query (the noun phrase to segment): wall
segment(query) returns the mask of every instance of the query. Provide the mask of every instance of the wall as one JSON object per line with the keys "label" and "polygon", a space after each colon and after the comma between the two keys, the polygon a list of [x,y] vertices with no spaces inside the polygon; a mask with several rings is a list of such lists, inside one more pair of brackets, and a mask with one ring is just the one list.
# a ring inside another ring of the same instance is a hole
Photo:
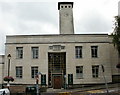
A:
{"label": "wall", "polygon": [[[39,72],[41,72],[44,74],[46,74],[46,79],[47,79],[46,83],[48,83],[48,52],[66,52],[66,74],[74,73],[73,74],[74,80],[74,84],[83,84],[100,83],[104,83],[103,76],[100,68],[99,71],[100,75],[99,78],[93,79],[92,76],[92,71],[91,69],[92,65],[99,65],[103,64],[105,68],[105,76],[108,82],[112,82],[112,77],[111,77],[113,72],[111,72],[111,54],[112,49],[110,43],[111,43],[111,39],[109,39],[107,35],[52,35],[40,36],[36,35],[38,36],[7,36],[7,40],[5,50],[6,50],[5,55],[7,55],[10,53],[12,57],[11,60],[11,64],[10,75],[14,77],[15,79],[16,80],[12,83],[19,84],[35,84],[35,79],[32,79],[31,76],[31,66],[38,66],[39,68]],[[84,67],[84,78],[82,79],[76,79],[76,66],[80,66],[78,65],[83,65]],[[75,59],[75,46],[80,46],[78,45],[83,46],[83,58],[81,59]],[[91,55],[90,49],[91,51],[90,47],[93,45],[97,45],[99,48],[98,58],[95,59],[91,58],[90,53]],[[31,47],[32,47],[35,46],[39,47],[40,58],[38,59],[32,59],[31,56]],[[17,66],[23,66],[23,79],[19,79],[15,78],[15,67]],[[20,60],[21,59],[16,59],[16,47],[23,47],[24,49],[24,58]],[[63,50],[57,51],[53,51],[49,49],[50,48],[48,47],[53,45],[60,45],[65,46],[65,49]],[[5,75],[7,71],[7,66],[5,63],[5,73],[4,71]],[[7,58],[5,62],[7,63]]]}
{"label": "wall", "polygon": [[4,63],[4,55],[0,55],[0,88],[2,88],[3,79],[3,75]]}

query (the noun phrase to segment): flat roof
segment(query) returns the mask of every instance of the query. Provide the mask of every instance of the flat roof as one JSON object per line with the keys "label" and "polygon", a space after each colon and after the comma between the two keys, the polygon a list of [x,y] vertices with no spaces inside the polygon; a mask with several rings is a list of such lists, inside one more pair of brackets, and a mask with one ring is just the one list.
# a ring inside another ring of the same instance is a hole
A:
{"label": "flat roof", "polygon": [[37,36],[35,37],[40,36],[46,36],[44,37],[49,36],[109,36],[109,35],[105,33],[106,34],[48,34],[38,35],[40,34],[36,35],[6,35],[6,37],[24,37],[27,36],[25,37]]}

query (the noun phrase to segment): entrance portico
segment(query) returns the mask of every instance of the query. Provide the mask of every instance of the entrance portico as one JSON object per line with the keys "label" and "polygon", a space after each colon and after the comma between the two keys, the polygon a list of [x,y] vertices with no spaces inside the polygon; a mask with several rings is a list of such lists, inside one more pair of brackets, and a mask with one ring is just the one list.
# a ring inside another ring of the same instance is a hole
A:
{"label": "entrance portico", "polygon": [[64,82],[65,78],[64,80],[64,75],[66,75],[66,53],[64,52],[59,52],[55,53],[48,53],[48,83],[49,87],[53,87],[55,89],[60,89],[64,86],[65,80]]}

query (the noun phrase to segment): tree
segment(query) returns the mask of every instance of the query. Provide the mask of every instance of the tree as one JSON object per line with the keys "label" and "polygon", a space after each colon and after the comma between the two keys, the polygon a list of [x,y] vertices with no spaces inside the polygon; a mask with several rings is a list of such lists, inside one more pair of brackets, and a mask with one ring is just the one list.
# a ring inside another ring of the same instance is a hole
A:
{"label": "tree", "polygon": [[[116,48],[118,51],[119,57],[120,55],[120,17],[119,16],[115,16],[114,29],[113,34],[112,32],[113,43]],[[117,64],[117,68],[120,68],[118,65]],[[119,64],[120,66],[120,63]]]}
{"label": "tree", "polygon": [[14,78],[10,76],[8,77],[7,75],[5,78],[4,76],[4,81],[12,81],[13,83],[14,79]]}

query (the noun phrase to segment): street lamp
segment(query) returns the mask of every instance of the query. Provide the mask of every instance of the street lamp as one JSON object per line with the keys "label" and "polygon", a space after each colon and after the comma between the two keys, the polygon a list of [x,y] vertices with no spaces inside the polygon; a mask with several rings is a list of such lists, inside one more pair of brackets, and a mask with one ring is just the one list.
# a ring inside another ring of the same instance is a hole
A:
{"label": "street lamp", "polygon": [[109,95],[109,92],[107,82],[104,74],[105,70],[103,65],[101,63],[102,72],[105,83],[107,94],[108,95]]}
{"label": "street lamp", "polygon": [[[11,55],[9,53],[7,57],[8,59],[8,77],[9,79],[10,67],[10,63]],[[8,82],[7,86],[10,86],[9,81]]]}
{"label": "street lamp", "polygon": [[36,76],[36,85],[37,91],[37,95],[39,95],[40,91],[39,93],[39,84],[38,86],[39,80],[39,75],[43,75],[42,74],[41,72],[38,72]]}

